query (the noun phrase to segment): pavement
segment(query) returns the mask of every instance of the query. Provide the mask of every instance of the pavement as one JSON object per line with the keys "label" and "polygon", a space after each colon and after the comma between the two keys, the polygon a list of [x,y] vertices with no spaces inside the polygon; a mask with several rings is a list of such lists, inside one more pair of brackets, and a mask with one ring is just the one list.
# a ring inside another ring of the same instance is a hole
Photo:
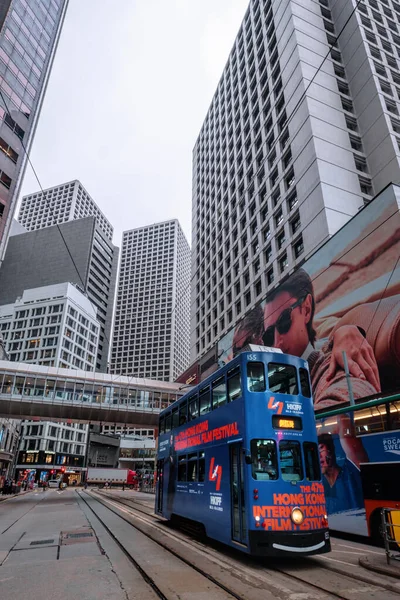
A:
{"label": "pavement", "polygon": [[34,491],[27,494],[19,495],[0,504],[0,582],[1,596],[10,600],[20,600],[21,596],[44,597],[51,595],[52,600],[116,600],[126,600],[127,596],[119,578],[110,560],[101,546],[85,512],[85,507],[74,489],[61,491],[60,490]]}

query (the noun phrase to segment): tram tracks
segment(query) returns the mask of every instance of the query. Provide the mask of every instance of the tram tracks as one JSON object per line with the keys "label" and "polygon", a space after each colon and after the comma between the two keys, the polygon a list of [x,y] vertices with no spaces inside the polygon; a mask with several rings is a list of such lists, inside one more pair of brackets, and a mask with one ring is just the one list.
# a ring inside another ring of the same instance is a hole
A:
{"label": "tram tracks", "polygon": [[[44,499],[41,495],[40,497],[36,503],[32,505],[29,509],[22,514],[9,525],[4,530],[0,532],[0,536],[6,533],[17,523],[31,511]],[[16,497],[9,499],[12,500],[17,501],[22,499],[25,495],[21,497],[16,496]]]}
{"label": "tram tracks", "polygon": [[267,568],[263,559],[256,559],[243,555],[224,547],[223,552],[214,548],[215,544],[208,545],[167,527],[165,522],[139,507],[137,502],[114,497],[110,498],[107,494],[91,494],[112,512],[137,529],[153,541],[217,586],[232,597],[248,600],[259,598],[261,589],[263,598],[279,598],[292,600],[309,599],[328,600],[326,599],[357,600],[361,598],[384,598],[388,600],[399,599],[400,589],[394,584],[381,584],[377,578],[367,576],[362,578],[340,572],[305,558],[298,560],[270,560]]}

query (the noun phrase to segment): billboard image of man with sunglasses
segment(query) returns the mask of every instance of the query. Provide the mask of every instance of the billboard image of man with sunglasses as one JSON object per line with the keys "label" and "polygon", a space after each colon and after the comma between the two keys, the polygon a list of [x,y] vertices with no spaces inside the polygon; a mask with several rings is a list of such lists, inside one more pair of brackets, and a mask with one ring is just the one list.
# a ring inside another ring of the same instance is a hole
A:
{"label": "billboard image of man with sunglasses", "polygon": [[268,296],[264,306],[264,328],[263,341],[264,345],[279,348],[282,352],[301,357],[308,360],[316,408],[321,408],[348,401],[348,388],[343,361],[343,350],[347,354],[349,370],[352,378],[352,390],[355,398],[372,395],[380,391],[379,374],[374,354],[361,329],[353,325],[344,325],[336,329],[318,349],[316,342],[316,332],[313,326],[313,320],[315,312],[315,302],[313,285],[310,277],[304,269],[299,269]]}

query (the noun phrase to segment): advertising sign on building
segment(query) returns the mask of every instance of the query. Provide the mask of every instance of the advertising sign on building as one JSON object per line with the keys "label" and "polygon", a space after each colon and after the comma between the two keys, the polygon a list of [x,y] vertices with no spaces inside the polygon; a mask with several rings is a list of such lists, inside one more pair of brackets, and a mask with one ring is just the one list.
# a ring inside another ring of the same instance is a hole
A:
{"label": "advertising sign on building", "polygon": [[225,363],[249,343],[278,347],[284,352],[305,358],[309,361],[315,407],[319,409],[343,403],[349,399],[342,352],[346,351],[354,397],[359,398],[393,390],[400,386],[400,188],[391,184],[351,220],[295,272],[276,288],[224,337],[219,341],[218,354]]}

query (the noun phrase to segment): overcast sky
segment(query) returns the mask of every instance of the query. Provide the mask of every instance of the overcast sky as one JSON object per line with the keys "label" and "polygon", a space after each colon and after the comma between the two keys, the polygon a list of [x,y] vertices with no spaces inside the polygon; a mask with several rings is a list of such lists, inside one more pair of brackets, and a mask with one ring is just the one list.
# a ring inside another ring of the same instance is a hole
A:
{"label": "overcast sky", "polygon": [[[114,243],[120,247],[121,231],[172,218],[178,218],[189,240],[191,236],[191,212],[192,150],[248,4],[248,0],[70,0],[67,14],[30,157],[44,189],[78,178],[115,228]],[[28,165],[21,195],[37,191],[39,187]]]}

